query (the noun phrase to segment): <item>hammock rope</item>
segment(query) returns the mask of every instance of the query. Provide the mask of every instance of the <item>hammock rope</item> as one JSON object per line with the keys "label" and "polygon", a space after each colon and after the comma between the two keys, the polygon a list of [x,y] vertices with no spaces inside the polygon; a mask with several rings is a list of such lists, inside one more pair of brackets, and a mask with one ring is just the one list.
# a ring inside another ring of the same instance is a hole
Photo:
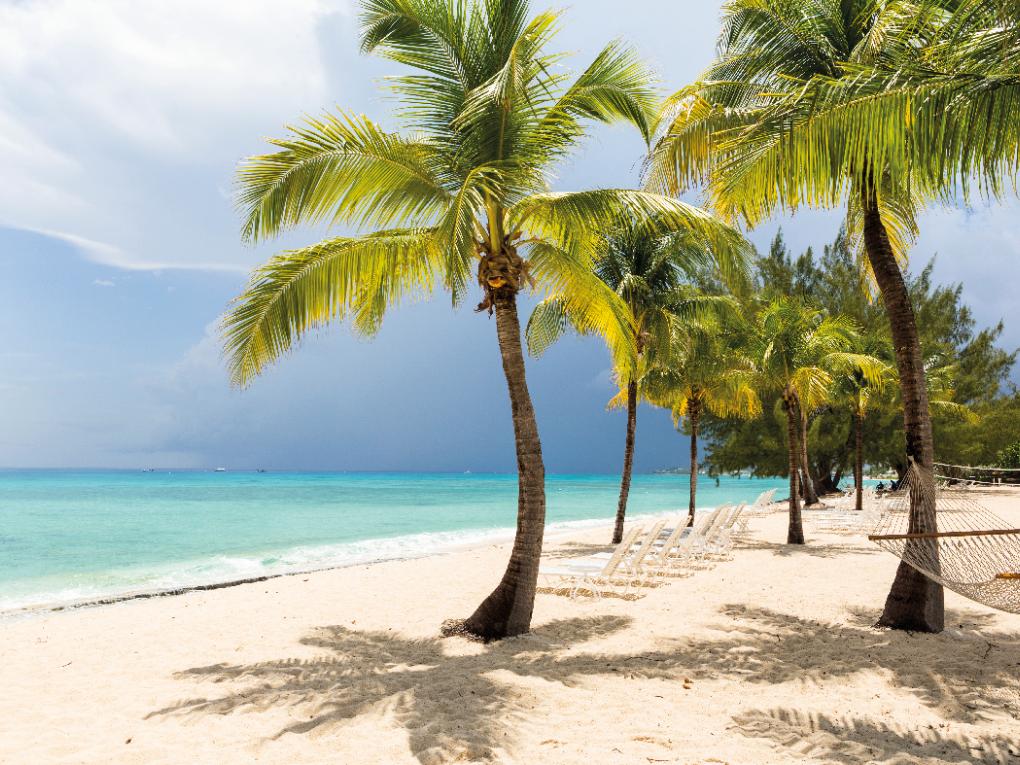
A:
{"label": "hammock rope", "polygon": [[[937,487],[933,474],[912,463],[898,491],[885,497],[869,539],[943,586],[963,596],[998,610],[1020,614],[1020,529],[1016,529],[974,500],[973,495],[962,491]],[[912,517],[911,506],[918,508]]]}

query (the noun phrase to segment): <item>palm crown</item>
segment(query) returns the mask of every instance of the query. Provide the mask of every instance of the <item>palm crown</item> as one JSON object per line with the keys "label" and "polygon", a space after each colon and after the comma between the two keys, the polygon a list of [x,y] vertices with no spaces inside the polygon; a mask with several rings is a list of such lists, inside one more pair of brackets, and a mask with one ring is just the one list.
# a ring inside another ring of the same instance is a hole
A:
{"label": "palm crown", "polygon": [[239,202],[245,216],[244,235],[254,241],[301,223],[346,224],[369,233],[327,239],[312,246],[280,254],[257,271],[225,320],[226,345],[234,381],[243,385],[289,348],[311,327],[350,316],[357,331],[373,333],[388,307],[408,295],[427,294],[440,284],[460,302],[474,272],[483,293],[480,309],[491,309],[496,291],[516,292],[531,285],[563,296],[578,324],[608,337],[623,356],[631,339],[626,312],[590,270],[593,234],[625,215],[658,221],[663,227],[688,230],[723,250],[739,247],[739,237],[700,210],[655,194],[624,190],[550,193],[554,167],[578,145],[588,121],[626,121],[648,137],[656,98],[649,73],[628,48],[613,42],[573,81],[557,66],[562,56],[546,50],[557,29],[558,13],[544,12],[530,19],[527,0],[447,0],[364,0],[362,46],[416,71],[390,79],[407,132],[390,133],[366,117],[342,113],[309,120],[274,142],[277,152],[248,159],[239,171]]}
{"label": "palm crown", "polygon": [[814,113],[818,98],[811,86],[819,82],[838,82],[848,69],[895,59],[905,45],[904,28],[920,29],[902,4],[860,0],[729,0],[725,6],[719,56],[698,82],[672,95],[662,112],[658,139],[647,166],[649,186],[673,192],[703,182],[715,209],[729,217],[740,217],[753,226],[770,216],[777,207],[794,210],[801,206],[832,207],[848,200],[848,227],[860,250],[863,211],[861,193],[873,190],[894,250],[901,263],[916,232],[916,213],[923,195],[912,175],[870,160],[869,142],[878,130],[874,124],[850,141],[845,126],[828,123],[822,128]]}
{"label": "palm crown", "polygon": [[797,299],[782,297],[772,301],[761,310],[747,351],[756,362],[759,388],[765,391],[775,391],[794,396],[803,407],[811,409],[823,403],[830,397],[835,374],[861,374],[863,383],[878,385],[885,370],[885,364],[871,355],[853,352],[857,334],[854,324],[843,317],[831,317]]}
{"label": "palm crown", "polygon": [[809,127],[797,139],[798,151],[818,151],[836,131],[852,146],[867,143],[870,152],[856,159],[856,174],[861,177],[891,168],[898,173],[910,172],[914,184],[928,197],[953,199],[960,190],[967,195],[976,182],[982,192],[995,197],[1004,190],[1003,179],[1015,176],[1020,167],[1020,5],[1014,0],[923,0],[887,4],[886,18],[896,20],[882,29],[886,54],[865,60],[847,62],[836,74],[819,74],[803,85],[812,102]]}

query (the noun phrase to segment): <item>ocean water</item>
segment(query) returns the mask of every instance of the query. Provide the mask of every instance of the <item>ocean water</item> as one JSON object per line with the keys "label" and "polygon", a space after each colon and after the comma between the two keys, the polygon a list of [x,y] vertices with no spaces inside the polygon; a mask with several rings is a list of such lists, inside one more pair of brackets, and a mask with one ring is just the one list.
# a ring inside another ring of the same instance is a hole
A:
{"label": "ocean water", "polygon": [[[0,472],[0,615],[127,595],[430,554],[477,542],[511,538],[516,516],[516,475],[483,474],[389,474],[5,470]],[[554,528],[608,523],[615,515],[619,477],[614,475],[554,475],[547,478],[548,521]],[[688,477],[676,475],[639,475],[634,478],[627,511],[630,517],[675,512],[687,506]],[[787,485],[783,480],[722,478],[720,484],[703,476],[699,483],[699,507],[753,500],[763,490]]]}

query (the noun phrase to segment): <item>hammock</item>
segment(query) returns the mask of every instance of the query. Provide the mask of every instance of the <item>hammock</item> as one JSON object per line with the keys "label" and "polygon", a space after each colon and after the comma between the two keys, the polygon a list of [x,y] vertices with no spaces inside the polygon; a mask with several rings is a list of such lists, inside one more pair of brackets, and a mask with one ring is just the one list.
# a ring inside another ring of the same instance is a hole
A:
{"label": "hammock", "polygon": [[[1020,614],[1020,529],[1014,528],[961,491],[936,488],[933,476],[912,463],[898,491],[885,498],[869,539],[943,586],[965,597],[995,609]],[[919,505],[920,511],[912,525],[910,515],[911,504]]]}

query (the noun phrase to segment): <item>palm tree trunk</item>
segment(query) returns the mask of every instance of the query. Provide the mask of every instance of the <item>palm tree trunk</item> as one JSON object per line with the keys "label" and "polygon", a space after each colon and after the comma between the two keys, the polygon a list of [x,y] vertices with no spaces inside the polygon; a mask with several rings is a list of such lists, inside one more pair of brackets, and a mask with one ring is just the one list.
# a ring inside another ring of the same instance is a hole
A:
{"label": "palm tree trunk", "polygon": [[621,485],[612,543],[617,544],[622,542],[627,504],[632,476],[636,428],[637,394],[637,383],[631,379],[627,387],[627,427],[625,441],[624,463],[621,479]]}
{"label": "palm tree trunk", "polygon": [[789,520],[787,544],[805,544],[801,512],[798,481],[800,449],[799,444],[799,406],[794,393],[787,393],[784,397],[784,408],[787,412],[789,469],[790,481]]}
{"label": "palm tree trunk", "polygon": [[808,423],[806,414],[802,410],[800,414],[801,432],[800,446],[801,456],[801,469],[803,488],[804,503],[808,506],[817,504],[819,502],[813,479],[811,474],[810,463],[808,453]]}
{"label": "palm tree trunk", "polygon": [[691,430],[690,445],[690,485],[688,526],[693,527],[695,518],[698,471],[698,433],[700,417],[700,402],[692,399],[687,402],[687,415]]}
{"label": "palm tree trunk", "polygon": [[544,466],[537,423],[526,379],[515,293],[509,289],[501,289],[496,294],[494,304],[498,339],[510,397],[518,466],[518,509],[516,533],[509,563],[501,582],[468,619],[461,623],[453,622],[443,626],[447,634],[463,631],[488,641],[526,633],[530,627],[536,592],[546,513],[544,482]]}
{"label": "palm tree trunk", "polygon": [[[889,319],[900,380],[904,410],[904,426],[907,455],[921,467],[923,474],[930,475],[934,461],[933,439],[923,362],[916,320],[904,278],[896,259],[878,207],[877,194],[873,183],[864,191],[864,237],[867,254]],[[938,633],[944,628],[944,596],[942,587],[905,563],[901,562],[878,624],[895,629]],[[912,492],[909,533],[936,531],[934,496],[931,492]]]}
{"label": "palm tree trunk", "polygon": [[863,510],[863,416],[861,412],[854,411],[855,445],[854,477],[856,490],[856,495],[855,508],[859,512]]}

